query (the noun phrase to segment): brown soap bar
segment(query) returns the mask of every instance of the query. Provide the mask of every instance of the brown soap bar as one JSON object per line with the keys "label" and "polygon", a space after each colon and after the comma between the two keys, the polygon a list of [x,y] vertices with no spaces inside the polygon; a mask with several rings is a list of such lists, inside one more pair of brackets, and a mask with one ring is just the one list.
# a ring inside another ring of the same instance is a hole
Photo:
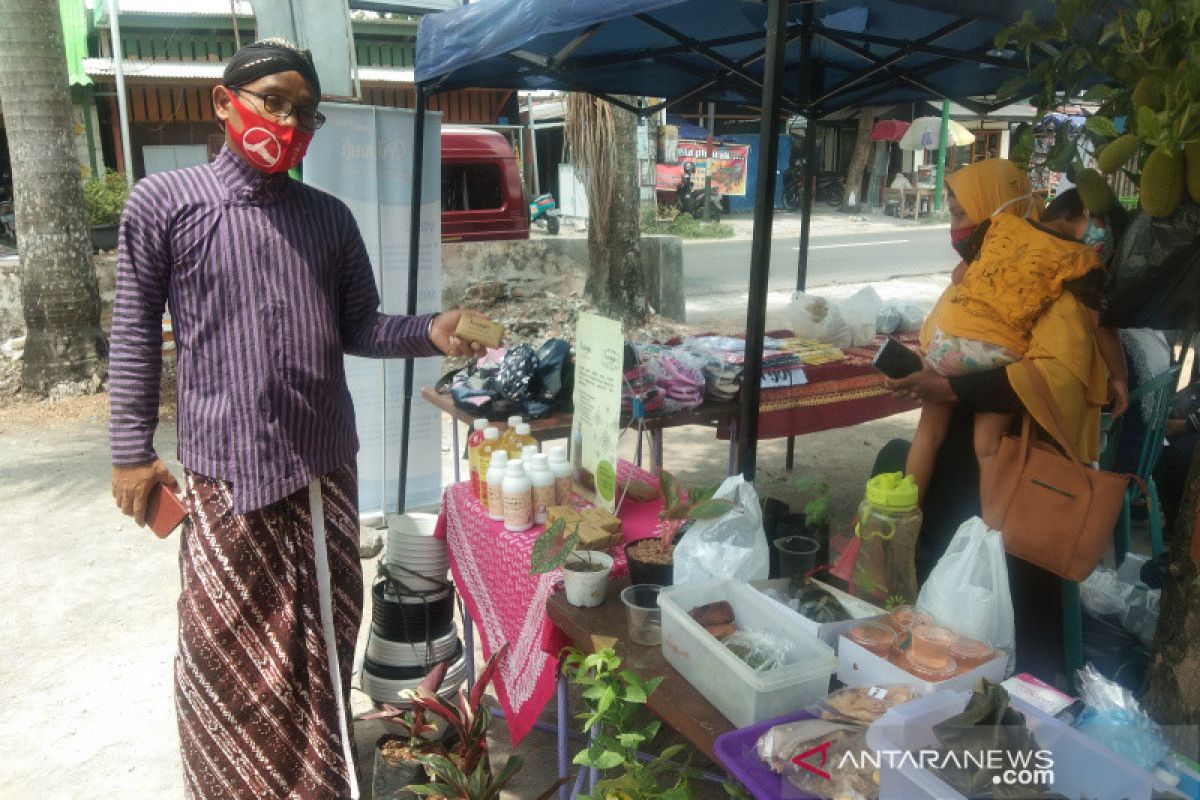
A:
{"label": "brown soap bar", "polygon": [[564,520],[569,528],[582,520],[580,515],[572,506],[549,506],[547,509],[547,526],[553,525],[556,521],[560,519]]}
{"label": "brown soap bar", "polygon": [[701,625],[706,627],[718,625],[726,625],[734,622],[734,612],[730,604],[725,600],[694,607],[688,614]]}
{"label": "brown soap bar", "polygon": [[729,622],[725,624],[709,625],[704,628],[715,638],[719,640],[723,640],[728,638],[737,632],[737,627]]}
{"label": "brown soap bar", "polygon": [[619,540],[619,534],[612,534],[591,524],[585,523],[580,525],[579,530],[580,539],[575,549],[605,551],[615,543],[614,537]]}
{"label": "brown soap bar", "polygon": [[455,330],[454,335],[465,341],[479,343],[494,348],[500,346],[504,335],[504,326],[483,317],[463,313]]}
{"label": "brown soap bar", "polygon": [[658,489],[648,483],[633,478],[628,484],[626,492],[628,496],[639,502],[644,502],[652,500],[658,497]]}
{"label": "brown soap bar", "polygon": [[584,511],[582,515],[583,520],[587,523],[611,533],[619,533],[622,529],[622,525],[621,520],[606,510],[598,507],[591,507]]}

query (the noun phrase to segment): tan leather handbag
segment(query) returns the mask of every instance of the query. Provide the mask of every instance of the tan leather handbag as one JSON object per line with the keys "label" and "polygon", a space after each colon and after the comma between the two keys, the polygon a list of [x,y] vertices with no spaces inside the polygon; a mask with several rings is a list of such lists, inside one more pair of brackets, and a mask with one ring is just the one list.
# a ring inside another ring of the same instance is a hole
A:
{"label": "tan leather handbag", "polygon": [[1051,423],[1047,431],[1059,447],[1036,439],[1032,417],[1026,412],[1020,436],[1005,436],[996,458],[996,467],[981,487],[984,521],[995,530],[1002,531],[1005,551],[1059,576],[1076,582],[1084,580],[1099,562],[1113,534],[1130,477],[1092,469],[1081,460],[1043,376],[1029,360],[1025,361],[1032,383],[1050,411]]}

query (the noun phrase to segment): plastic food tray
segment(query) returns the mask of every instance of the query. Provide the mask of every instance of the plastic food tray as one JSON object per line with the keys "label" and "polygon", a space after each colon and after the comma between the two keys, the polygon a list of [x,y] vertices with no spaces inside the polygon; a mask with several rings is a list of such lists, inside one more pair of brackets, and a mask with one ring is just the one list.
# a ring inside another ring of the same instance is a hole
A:
{"label": "plastic food tray", "polygon": [[[1010,705],[1023,714],[1040,747],[1050,751],[1053,757],[1053,785],[1038,787],[1070,798],[1148,800],[1156,790],[1170,797],[1182,797],[1148,773],[1066,724],[1015,698],[1011,698]],[[970,692],[943,691],[935,693],[891,709],[868,728],[867,743],[870,748],[883,751],[912,750],[939,746],[932,727],[956,714],[965,707]],[[880,800],[950,800],[963,797],[933,773],[906,763],[896,764],[894,768],[885,760],[880,767]]]}
{"label": "plastic food tray", "polygon": [[[737,727],[743,727],[812,706],[827,696],[830,677],[837,667],[837,660],[830,647],[805,630],[797,614],[771,600],[748,584],[730,580],[712,580],[685,584],[665,589],[658,598],[662,612],[662,649],[664,658],[710,702]],[[731,603],[738,628],[769,630],[791,644],[790,663],[763,673],[750,667],[688,615],[693,607],[722,600]]]}
{"label": "plastic food tray", "polygon": [[[756,745],[760,737],[774,726],[817,717],[809,711],[800,711],[724,734],[717,738],[714,744],[714,751],[721,764],[758,800],[794,800],[814,797],[800,791],[783,776],[774,772],[758,755]],[[784,791],[785,783],[788,788],[785,796]]]}

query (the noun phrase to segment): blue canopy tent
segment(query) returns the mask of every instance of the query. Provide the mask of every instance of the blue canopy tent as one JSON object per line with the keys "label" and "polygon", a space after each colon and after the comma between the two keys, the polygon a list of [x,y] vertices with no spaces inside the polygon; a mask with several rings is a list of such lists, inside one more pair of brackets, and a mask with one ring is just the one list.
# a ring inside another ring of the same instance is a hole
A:
{"label": "blue canopy tent", "polygon": [[[763,153],[758,162],[755,223],[752,243],[745,371],[738,438],[740,470],[750,479],[755,472],[759,386],[754,378],[761,370],[774,194],[778,157],[774,134],[783,113],[800,114],[813,120],[847,107],[947,98],[982,113],[1014,101],[1014,96],[996,97],[998,88],[1027,69],[1023,57],[994,48],[995,34],[1028,12],[1045,21],[1053,18],[1052,0],[827,0],[483,0],[421,19],[418,30],[416,65],[418,139],[414,148],[414,187],[420,184],[424,98],[428,93],[468,87],[584,91],[645,117],[686,102],[707,101],[760,110]],[[805,286],[812,198],[811,182],[806,175],[796,287]],[[409,298],[415,298],[419,206],[414,193]],[[616,95],[646,96],[667,99],[639,109]],[[812,164],[814,137],[808,135],[806,164]],[[401,447],[401,498],[403,494],[406,448]]]}

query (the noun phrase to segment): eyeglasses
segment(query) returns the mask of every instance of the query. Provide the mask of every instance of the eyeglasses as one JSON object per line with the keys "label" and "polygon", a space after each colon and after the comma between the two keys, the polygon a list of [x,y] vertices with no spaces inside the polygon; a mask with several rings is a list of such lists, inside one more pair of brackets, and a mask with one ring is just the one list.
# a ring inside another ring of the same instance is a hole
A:
{"label": "eyeglasses", "polygon": [[277,95],[261,93],[244,88],[230,87],[230,91],[237,93],[244,93],[254,96],[260,100],[266,112],[280,120],[286,120],[294,114],[299,125],[309,131],[316,131],[324,124],[326,117],[319,112],[311,109],[297,106],[291,101],[286,98]]}

